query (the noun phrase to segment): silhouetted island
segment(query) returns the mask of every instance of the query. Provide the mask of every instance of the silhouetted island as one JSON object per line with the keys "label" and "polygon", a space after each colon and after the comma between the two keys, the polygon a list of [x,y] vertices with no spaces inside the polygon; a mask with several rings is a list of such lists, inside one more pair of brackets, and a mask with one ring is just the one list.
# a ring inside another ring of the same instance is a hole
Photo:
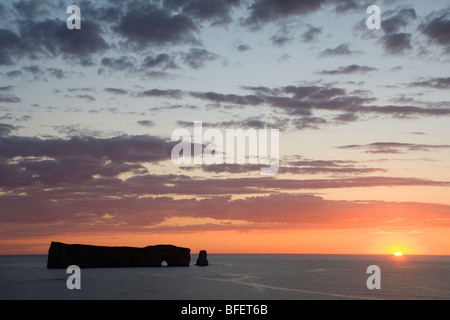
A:
{"label": "silhouetted island", "polygon": [[190,249],[179,247],[172,245],[160,245],[148,246],[143,248],[129,247],[112,247],[76,244],[67,244],[59,242],[52,242],[49,249],[48,255],[47,268],[66,268],[71,265],[76,265],[81,268],[97,268],[120,267],[154,267],[161,266],[163,261],[166,261],[167,266],[189,266],[190,262]]}
{"label": "silhouetted island", "polygon": [[196,264],[198,266],[208,266],[209,264],[208,260],[207,259],[207,254],[206,250],[201,250],[199,253],[199,255]]}

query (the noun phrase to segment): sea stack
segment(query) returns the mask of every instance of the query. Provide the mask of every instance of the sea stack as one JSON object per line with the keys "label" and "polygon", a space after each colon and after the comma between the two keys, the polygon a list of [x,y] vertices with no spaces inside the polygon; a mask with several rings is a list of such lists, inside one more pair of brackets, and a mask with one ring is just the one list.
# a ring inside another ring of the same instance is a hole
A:
{"label": "sea stack", "polygon": [[201,250],[199,253],[199,255],[196,264],[198,266],[208,266],[209,264],[207,258],[207,254],[206,250]]}

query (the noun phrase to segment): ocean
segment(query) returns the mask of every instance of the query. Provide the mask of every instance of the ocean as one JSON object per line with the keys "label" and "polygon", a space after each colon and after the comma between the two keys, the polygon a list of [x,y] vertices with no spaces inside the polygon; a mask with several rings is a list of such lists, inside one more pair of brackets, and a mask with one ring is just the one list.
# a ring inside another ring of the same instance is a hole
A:
{"label": "ocean", "polygon": [[[114,268],[80,269],[80,289],[69,290],[66,283],[71,274],[66,273],[66,269],[46,269],[47,255],[0,256],[0,299],[5,300],[205,300],[350,300],[370,299],[393,300],[450,300],[450,256],[407,256],[397,257],[385,255],[332,255],[280,254],[208,254],[209,266],[205,267],[194,266],[198,255],[192,254],[190,267]],[[373,264],[379,267],[379,289],[375,288],[369,289],[367,282],[372,273],[367,273],[367,268]]]}

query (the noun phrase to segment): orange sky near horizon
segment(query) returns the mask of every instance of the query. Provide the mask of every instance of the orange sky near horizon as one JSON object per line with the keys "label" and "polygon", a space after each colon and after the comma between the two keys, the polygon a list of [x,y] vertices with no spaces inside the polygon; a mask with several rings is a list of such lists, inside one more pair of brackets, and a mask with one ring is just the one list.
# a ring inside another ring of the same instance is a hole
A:
{"label": "orange sky near horizon", "polygon": [[371,233],[366,230],[349,229],[325,230],[285,230],[280,232],[266,231],[250,231],[246,232],[232,231],[208,231],[193,233],[174,234],[170,233],[152,234],[122,234],[89,236],[85,235],[63,235],[56,237],[35,238],[5,241],[0,242],[0,255],[19,254],[47,254],[51,241],[70,243],[112,246],[126,246],[143,247],[148,245],[167,244],[190,248],[192,254],[196,254],[201,250],[206,250],[211,254],[392,254],[398,251],[406,255],[450,255],[450,241],[447,228],[424,228],[423,230],[409,233]]}

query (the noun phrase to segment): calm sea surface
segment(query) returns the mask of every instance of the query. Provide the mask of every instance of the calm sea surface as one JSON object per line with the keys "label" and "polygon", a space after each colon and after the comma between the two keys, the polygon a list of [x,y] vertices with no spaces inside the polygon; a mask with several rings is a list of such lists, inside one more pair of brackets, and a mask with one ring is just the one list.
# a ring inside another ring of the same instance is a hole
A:
{"label": "calm sea surface", "polygon": [[[191,254],[191,267],[184,267],[81,269],[81,290],[69,290],[65,284],[69,276],[64,269],[46,269],[47,256],[0,256],[0,299],[31,299],[35,300],[52,299],[162,299],[166,300],[201,299],[234,299],[238,300],[253,299],[273,300],[286,299],[450,299],[450,256],[406,256],[400,257],[377,255],[234,255],[208,254],[209,267],[198,267],[194,265],[198,255]],[[371,274],[365,273],[369,265],[378,265],[381,271],[381,289],[368,290],[366,282]]]}

